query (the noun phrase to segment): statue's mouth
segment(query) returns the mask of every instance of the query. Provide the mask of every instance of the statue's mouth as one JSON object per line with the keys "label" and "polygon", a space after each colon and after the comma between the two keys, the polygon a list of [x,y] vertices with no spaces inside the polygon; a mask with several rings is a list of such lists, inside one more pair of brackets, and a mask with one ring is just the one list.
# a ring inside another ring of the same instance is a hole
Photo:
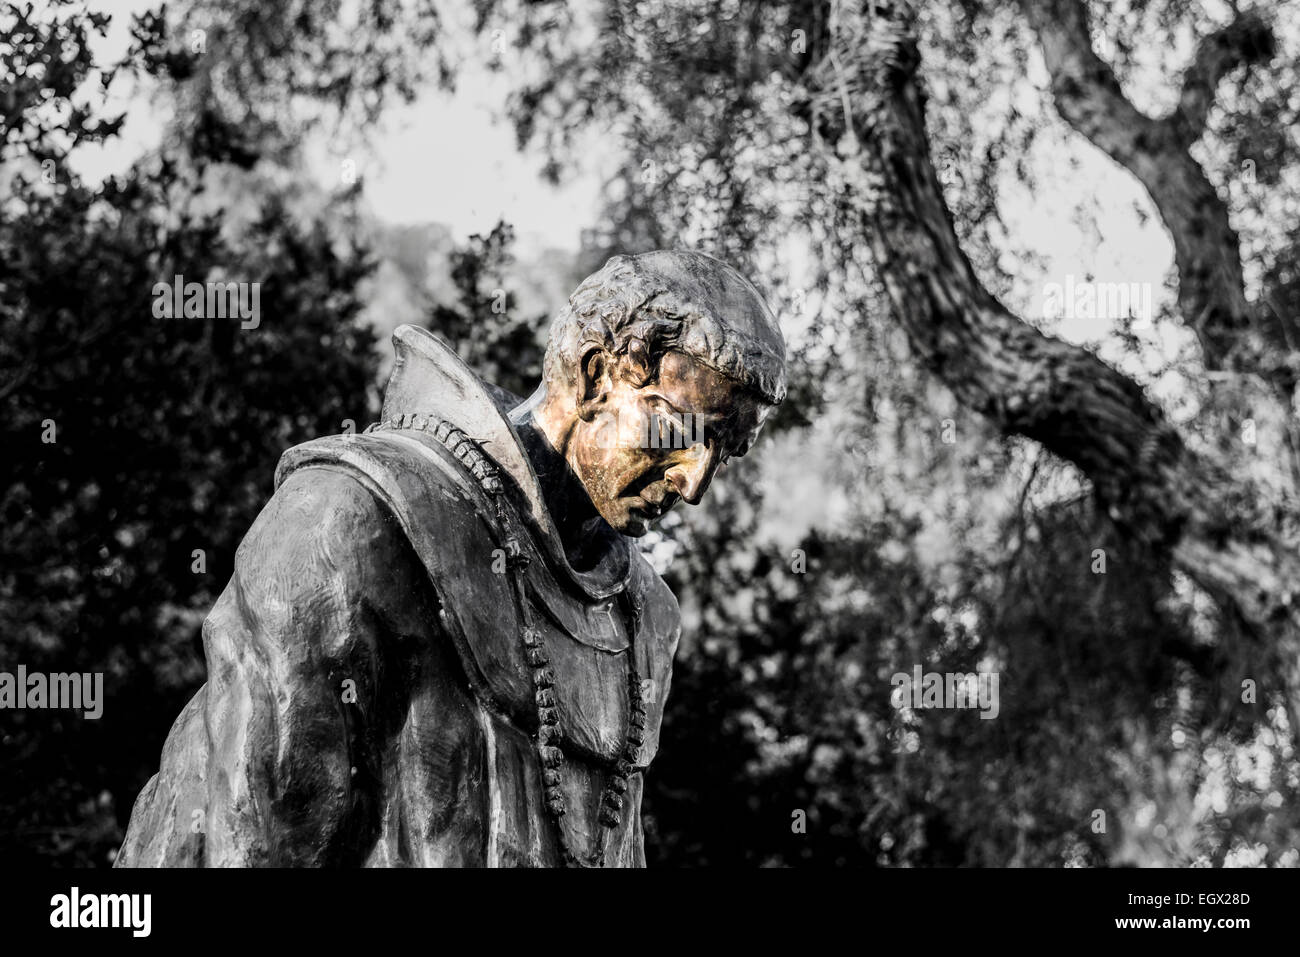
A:
{"label": "statue's mouth", "polygon": [[678,496],[673,490],[662,483],[655,483],[642,491],[638,497],[643,504],[638,509],[653,519],[661,516],[673,508],[676,503]]}
{"label": "statue's mouth", "polygon": [[638,509],[651,519],[655,519],[661,516],[663,512],[661,505],[648,502],[642,497],[641,501],[646,504]]}
{"label": "statue's mouth", "polygon": [[[675,493],[665,493],[653,488],[647,493],[639,496],[631,497],[629,504],[629,513],[633,518],[638,519],[644,524],[649,525],[671,510],[676,503],[677,497]],[[655,495],[663,496],[657,501],[653,500]]]}
{"label": "statue's mouth", "polygon": [[627,484],[620,493],[621,498],[638,498],[649,507],[659,508],[667,512],[676,496],[675,490],[662,474],[650,470]]}

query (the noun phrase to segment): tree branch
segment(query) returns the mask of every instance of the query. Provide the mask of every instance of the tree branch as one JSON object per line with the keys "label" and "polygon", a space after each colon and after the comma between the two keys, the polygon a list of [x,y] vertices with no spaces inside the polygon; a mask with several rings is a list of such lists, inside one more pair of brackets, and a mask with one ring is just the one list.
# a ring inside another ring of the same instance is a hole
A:
{"label": "tree branch", "polygon": [[1189,145],[1203,135],[1209,110],[1214,101],[1215,92],[1220,81],[1238,68],[1268,61],[1276,53],[1276,40],[1270,27],[1256,11],[1249,11],[1240,15],[1228,25],[1204,37],[1198,47],[1193,63],[1185,73],[1177,107],[1169,122],[1179,128],[1185,143]]}
{"label": "tree branch", "polygon": [[[897,8],[882,15],[876,2],[870,15],[841,9],[832,50],[807,76],[815,136],[825,149],[831,185],[841,190],[840,202],[859,223],[896,316],[915,351],[967,407],[990,418],[1003,433],[1025,435],[1081,469],[1115,525],[1144,545],[1167,554],[1231,614],[1239,617],[1270,653],[1276,682],[1285,690],[1295,733],[1300,734],[1300,560],[1253,497],[1250,487],[1234,480],[1217,463],[1193,452],[1136,383],[1086,350],[1043,333],[1011,314],[979,281],[960,245],[930,158],[922,95],[914,78],[919,59],[908,13]],[[1082,95],[1087,110],[1124,109],[1109,71],[1097,81],[1101,93]],[[1101,121],[1097,124],[1120,145],[1153,123],[1139,116],[1133,132]],[[1069,45],[1057,52],[1076,65],[1096,58]],[[1142,149],[1142,163],[1155,165],[1154,153]]]}
{"label": "tree branch", "polygon": [[[1154,119],[1138,111],[1123,94],[1110,66],[1093,53],[1085,0],[1020,0],[1025,15],[1037,33],[1058,111],[1075,129],[1131,172],[1146,188],[1171,235],[1179,278],[1178,307],[1185,323],[1197,335],[1206,371],[1260,374],[1281,407],[1289,412],[1297,382],[1293,348],[1287,346],[1288,321],[1262,322],[1246,298],[1239,238],[1229,223],[1227,207],[1188,150],[1202,133],[1218,82],[1234,70],[1269,60],[1277,49],[1271,26],[1254,10],[1238,15],[1233,22],[1203,38],[1184,77],[1177,109],[1166,119]],[[1300,480],[1300,430],[1289,419],[1281,432],[1287,453],[1286,467],[1293,481]]]}
{"label": "tree branch", "polygon": [[1167,119],[1154,119],[1142,113],[1125,97],[1111,67],[1092,51],[1087,7],[1083,0],[1021,0],[1022,10],[1038,36],[1056,107],[1065,121],[1130,172],[1145,186],[1172,237],[1179,280],[1178,309],[1199,340],[1206,368],[1216,370],[1253,366],[1257,352],[1245,336],[1252,328],[1252,311],[1246,299],[1239,238],[1229,223],[1226,207],[1187,148],[1202,132],[1217,82],[1237,66],[1266,59],[1274,48],[1271,30],[1256,14],[1247,14],[1203,40],[1185,77],[1178,108]]}

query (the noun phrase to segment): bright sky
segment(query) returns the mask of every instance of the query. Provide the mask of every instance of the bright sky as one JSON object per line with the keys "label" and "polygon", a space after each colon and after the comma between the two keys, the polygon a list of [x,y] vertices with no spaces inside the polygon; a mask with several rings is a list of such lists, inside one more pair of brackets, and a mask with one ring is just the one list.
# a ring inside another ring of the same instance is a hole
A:
{"label": "bright sky", "polygon": [[[489,230],[500,217],[513,223],[525,249],[537,243],[576,251],[582,229],[596,222],[602,167],[613,157],[596,139],[560,188],[540,179],[540,157],[518,153],[510,125],[501,117],[509,82],[467,57],[454,96],[430,87],[410,106],[390,110],[361,152],[346,153],[320,135],[306,145],[308,172],[325,190],[337,187],[347,159],[364,181],[366,199],[377,218],[391,224],[443,223],[458,241]],[[1068,279],[1150,284],[1155,312],[1170,299],[1162,284],[1171,266],[1171,244],[1145,193],[1132,176],[1077,136],[1042,137],[1032,163],[1039,177],[1037,189],[1029,192],[1009,171],[1002,182],[1001,212],[1016,243],[1034,250],[1047,263],[1044,273],[1028,267],[1016,284],[1006,304],[1024,315],[1042,317],[1046,283],[1066,283]],[[144,93],[118,82],[110,107],[128,110],[123,134],[105,146],[82,148],[74,165],[90,180],[121,171],[158,141],[162,119],[149,111]],[[100,0],[114,15],[109,35],[97,51],[102,59],[114,58],[126,51],[128,16],[151,7],[151,0]],[[1068,340],[1096,344],[1112,339],[1112,320],[1062,317],[1053,330]],[[1169,357],[1185,336],[1176,325],[1165,323],[1142,330],[1151,345],[1150,367]],[[1103,357],[1117,361],[1111,344],[1102,348]],[[1082,228],[1089,214],[1095,216],[1096,230]],[[1126,365],[1127,370],[1142,377],[1145,370]],[[1160,82],[1151,82],[1158,99]]]}
{"label": "bright sky", "polygon": [[[501,113],[508,89],[502,77],[469,67],[462,72],[456,96],[430,88],[409,106],[390,110],[366,154],[353,159],[364,181],[366,199],[379,219],[396,224],[435,222],[448,224],[457,238],[488,231],[501,218],[514,225],[519,236],[535,235],[548,245],[577,250],[581,230],[596,220],[600,182],[592,169],[576,170],[557,188],[540,177],[541,162],[535,155],[525,156],[516,149],[513,129]],[[308,150],[313,173],[323,185],[338,176],[348,157],[320,138]]]}
{"label": "bright sky", "polygon": [[[601,180],[595,168],[579,169],[558,189],[540,179],[541,161],[516,151],[512,127],[500,116],[508,88],[505,79],[469,62],[463,69],[455,96],[429,88],[412,105],[390,111],[362,154],[344,156],[320,135],[306,149],[311,174],[325,188],[337,188],[344,158],[350,158],[365,184],[365,196],[377,218],[395,224],[436,222],[448,225],[458,239],[486,232],[502,217],[513,224],[521,239],[533,237],[549,246],[577,250],[581,231],[596,219]],[[123,134],[102,146],[84,146],[73,156],[78,174],[93,181],[120,172],[159,141],[162,119],[148,111],[143,93],[122,81],[113,86],[109,109],[128,110]],[[94,5],[114,14],[108,35],[95,49],[102,62],[122,56],[127,48],[129,17],[157,5],[157,0],[102,0]]]}

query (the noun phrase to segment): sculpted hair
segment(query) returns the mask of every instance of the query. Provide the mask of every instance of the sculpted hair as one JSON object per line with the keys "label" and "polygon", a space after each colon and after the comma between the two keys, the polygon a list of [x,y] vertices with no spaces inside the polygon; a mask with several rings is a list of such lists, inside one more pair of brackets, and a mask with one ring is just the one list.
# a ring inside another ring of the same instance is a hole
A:
{"label": "sculpted hair", "polygon": [[[552,323],[544,363],[546,379],[571,384],[582,355],[593,344],[622,359],[622,371],[638,388],[657,377],[660,360],[668,349],[679,349],[756,391],[768,404],[778,404],[785,395],[784,353],[731,329],[721,317],[675,294],[666,280],[638,266],[637,257],[615,256],[602,268],[581,283]],[[754,308],[767,312],[757,292],[727,265],[708,260],[718,268],[727,270],[753,294]],[[780,344],[774,318],[770,323]]]}

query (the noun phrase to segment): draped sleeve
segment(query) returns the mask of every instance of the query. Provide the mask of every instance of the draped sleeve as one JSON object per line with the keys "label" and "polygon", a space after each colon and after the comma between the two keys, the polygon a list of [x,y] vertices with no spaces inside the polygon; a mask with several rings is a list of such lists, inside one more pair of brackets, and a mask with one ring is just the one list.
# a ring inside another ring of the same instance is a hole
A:
{"label": "draped sleeve", "polygon": [[402,701],[408,676],[397,656],[401,635],[418,633],[428,589],[418,581],[420,568],[392,517],[363,485],[344,472],[317,466],[289,474],[258,518],[236,553],[234,575],[203,625],[209,681],[176,721],[165,745],[161,766],[138,800],[118,863],[122,866],[327,866],[359,863],[351,858],[373,841],[382,811],[382,752],[388,726],[401,715],[384,715],[384,702]]}

